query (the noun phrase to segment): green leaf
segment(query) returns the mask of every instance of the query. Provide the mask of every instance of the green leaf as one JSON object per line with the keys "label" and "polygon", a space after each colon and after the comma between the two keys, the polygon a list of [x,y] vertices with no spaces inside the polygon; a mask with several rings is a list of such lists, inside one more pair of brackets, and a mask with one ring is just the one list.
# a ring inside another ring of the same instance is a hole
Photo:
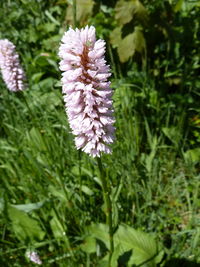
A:
{"label": "green leaf", "polygon": [[134,19],[142,23],[146,24],[148,18],[148,14],[146,9],[139,0],[133,0],[127,1],[121,0],[119,1],[118,1],[115,7],[115,17],[118,22],[123,25],[128,23],[133,19]]}
{"label": "green leaf", "polygon": [[118,267],[118,259],[120,255],[121,251],[120,245],[118,243],[116,247],[115,245],[114,251],[112,255],[111,262],[111,266],[114,267]]}
{"label": "green leaf", "polygon": [[114,237],[114,239],[115,245],[119,245],[121,249],[121,254],[125,253],[124,252],[132,250],[133,251],[129,261],[129,265],[127,266],[132,266],[132,264],[134,264],[138,265],[144,263],[147,265],[141,265],[144,266],[152,267],[156,266],[156,257],[158,254],[158,247],[153,237],[150,235],[141,231],[136,230],[128,226],[124,225],[120,225]]}
{"label": "green leaf", "polygon": [[127,1],[122,0],[118,1],[115,7],[115,17],[117,21],[121,24],[125,24],[131,21],[133,17],[134,5],[133,1]]}
{"label": "green leaf", "polygon": [[31,79],[33,83],[38,83],[41,79],[41,78],[44,74],[44,72],[38,72],[40,73],[36,73],[32,75]]}
{"label": "green leaf", "polygon": [[65,235],[65,230],[60,222],[57,217],[55,213],[53,213],[53,217],[50,221],[50,224],[53,234],[56,239],[63,239],[63,238]]}
{"label": "green leaf", "polygon": [[18,209],[10,205],[8,207],[8,215],[12,223],[12,225],[11,223],[14,232],[17,238],[22,241],[39,241],[43,239],[45,235],[44,231],[42,230],[37,221],[26,214],[25,212]]}
{"label": "green leaf", "polygon": [[[77,21],[82,25],[87,21],[88,17],[92,15],[92,13],[94,2],[93,0],[79,0],[77,1],[76,2],[76,12],[77,10],[76,17]],[[72,5],[69,5],[67,9],[67,14],[66,19],[69,24],[73,24],[73,9]]]}
{"label": "green leaf", "polygon": [[184,158],[188,161],[193,163],[197,163],[200,162],[200,148],[194,148],[196,149],[191,149],[185,152],[184,154]]}
{"label": "green leaf", "polygon": [[87,253],[95,253],[96,251],[96,241],[94,237],[88,236],[84,239],[84,243],[80,246],[83,251]]}
{"label": "green leaf", "polygon": [[27,213],[32,211],[35,210],[36,210],[42,207],[45,202],[46,201],[40,201],[42,202],[32,203],[24,204],[14,205],[10,205],[13,207],[19,210],[23,211]]}
{"label": "green leaf", "polygon": [[49,107],[49,109],[52,109],[60,104],[61,104],[61,99],[58,94],[55,93],[57,92],[49,92],[51,93],[46,93],[41,96],[40,98],[40,102],[41,104]]}
{"label": "green leaf", "polygon": [[33,127],[32,128],[29,132],[28,134],[27,132],[27,139],[29,140],[30,144],[31,144],[35,147],[40,151],[42,150],[43,151],[47,150],[46,146],[44,142],[40,132],[37,128]]}
{"label": "green leaf", "polygon": [[122,31],[122,27],[116,27],[110,34],[110,41],[114,48],[119,46],[122,40],[121,36],[122,34],[121,29]]}
{"label": "green leaf", "polygon": [[177,128],[178,127],[172,126],[170,127],[163,127],[162,130],[164,134],[168,137],[173,144],[177,145],[177,143],[180,137],[180,134]]}
{"label": "green leaf", "polygon": [[92,196],[94,193],[88,186],[84,185],[83,186],[82,184],[81,189],[86,195]]}
{"label": "green leaf", "polygon": [[4,198],[0,198],[0,213],[3,212],[4,208],[5,202]]}
{"label": "green leaf", "polygon": [[118,48],[118,54],[121,62],[123,63],[127,61],[130,57],[134,55],[135,51],[134,42],[134,33],[127,35],[120,43],[120,44]]}
{"label": "green leaf", "polygon": [[178,0],[178,1],[175,6],[174,8],[174,12],[178,12],[182,9],[184,2],[184,0]]}
{"label": "green leaf", "polygon": [[123,39],[121,41],[119,44],[118,49],[118,53],[120,60],[122,63],[126,62],[129,58],[135,54],[135,52],[136,52],[140,53],[143,57],[145,56],[146,44],[143,34],[140,29],[139,27],[136,27],[133,33],[132,33],[128,35]]}
{"label": "green leaf", "polygon": [[101,241],[105,244],[108,249],[109,249],[110,244],[109,243],[109,236],[108,229],[107,225],[103,224],[93,224],[91,225],[87,228],[87,230],[88,234],[93,237]]}

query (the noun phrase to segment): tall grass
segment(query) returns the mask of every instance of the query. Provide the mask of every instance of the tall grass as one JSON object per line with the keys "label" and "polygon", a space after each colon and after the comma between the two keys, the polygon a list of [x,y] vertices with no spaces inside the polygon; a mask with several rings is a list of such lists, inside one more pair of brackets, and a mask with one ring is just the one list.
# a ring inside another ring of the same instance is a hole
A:
{"label": "tall grass", "polygon": [[[45,266],[104,266],[108,247],[108,230],[103,223],[106,209],[101,193],[101,183],[96,160],[75,149],[72,135],[69,128],[63,102],[56,54],[60,38],[65,28],[65,13],[60,11],[64,4],[60,1],[59,6],[37,2],[30,7],[27,0],[19,2],[25,7],[18,13],[10,12],[4,27],[10,29],[14,17],[17,22],[13,37],[21,53],[29,81],[29,86],[26,91],[18,93],[10,93],[0,79],[0,266],[34,266],[25,255],[28,250],[36,250]],[[197,109],[197,100],[193,108],[190,102],[194,101],[192,93],[198,95],[197,89],[193,90],[199,85],[194,80],[196,73],[195,66],[192,79],[184,75],[179,92],[171,92],[172,88],[166,88],[167,82],[153,76],[150,68],[141,71],[131,59],[126,65],[120,64],[115,51],[109,43],[108,60],[113,71],[112,83],[116,122],[116,139],[111,156],[106,155],[102,156],[103,168],[111,186],[110,197],[112,202],[114,242],[117,231],[129,226],[134,229],[153,234],[158,245],[158,266],[181,266],[184,262],[188,266],[197,262],[196,267],[200,262],[200,206],[199,187],[200,189],[198,134],[194,137],[190,123],[193,111]],[[108,25],[112,18],[107,16],[113,13],[113,9],[104,7],[92,20],[100,31],[99,35],[109,34],[103,24]],[[113,262],[121,266],[132,257],[122,241],[115,246]],[[18,2],[13,3],[4,1],[3,8],[9,7],[9,11],[18,6]],[[27,26],[27,20],[31,26],[25,32],[20,31],[20,25]],[[162,63],[166,72],[170,66],[170,61]],[[120,248],[126,253],[115,259]],[[150,4],[150,10],[157,12],[156,5]],[[178,60],[179,51],[178,44],[175,48]],[[5,31],[5,37],[10,37],[11,33]],[[141,266],[152,266],[148,261]],[[59,24],[58,17],[63,23],[61,28]],[[158,64],[155,60],[155,68],[159,68]],[[160,44],[158,51],[163,49]],[[34,13],[38,19],[33,19]],[[20,13],[25,16],[18,17]],[[169,70],[168,75],[173,75]]]}
{"label": "tall grass", "polygon": [[[99,191],[100,187],[96,161],[83,154],[79,155],[74,147],[63,106],[60,90],[51,86],[23,92],[24,96],[20,94],[12,94],[1,84],[1,137],[0,141],[1,211],[1,260],[3,264],[19,266],[26,261],[24,254],[28,246],[33,246],[39,253],[43,261],[47,265],[53,263],[59,266],[85,266],[86,263],[95,265],[98,261],[98,254],[91,256],[83,252],[80,248],[86,233],[87,226],[94,222],[103,222],[102,206],[103,202]],[[193,164],[184,159],[176,143],[170,142],[162,130],[155,129],[149,117],[168,112],[168,106],[154,112],[154,107],[150,107],[150,111],[146,111],[147,103],[151,104],[146,86],[147,82],[141,82],[142,86],[137,89],[133,82],[113,79],[115,108],[117,120],[116,125],[117,129],[113,155],[103,157],[104,167],[112,185],[113,221],[115,226],[122,222],[145,231],[157,233],[157,237],[165,246],[169,257],[183,257],[199,261],[199,189],[200,184],[198,171]],[[12,209],[17,207],[26,212],[26,216],[30,218],[30,223],[33,228],[31,233],[24,234],[18,216],[22,216]],[[167,118],[162,123],[163,127],[169,127]],[[184,139],[184,132],[180,131],[180,138]],[[155,88],[151,87],[151,94]]]}

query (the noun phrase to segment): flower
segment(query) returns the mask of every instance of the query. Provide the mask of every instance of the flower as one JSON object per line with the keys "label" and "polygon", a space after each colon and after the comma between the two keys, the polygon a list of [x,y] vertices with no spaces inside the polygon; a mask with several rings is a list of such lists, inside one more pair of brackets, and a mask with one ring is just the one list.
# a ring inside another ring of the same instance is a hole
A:
{"label": "flower", "polygon": [[27,251],[26,255],[29,259],[31,261],[39,265],[43,264],[42,263],[42,261],[40,259],[38,254],[36,253],[38,252],[32,251]]}
{"label": "flower", "polygon": [[0,40],[0,67],[2,74],[3,79],[5,82],[7,86],[10,91],[20,91],[24,89],[24,84],[25,76],[23,70],[20,65],[19,60],[19,55],[16,53],[14,44],[8,40],[6,39],[4,40]]}
{"label": "flower", "polygon": [[101,152],[107,153],[111,153],[111,148],[108,146],[115,140],[113,135],[115,129],[113,125],[115,121],[113,115],[112,98],[112,91],[110,87],[110,82],[106,80],[111,75],[109,66],[107,65],[104,58],[105,50],[105,41],[96,39],[94,26],[86,27],[80,30],[78,29],[74,30],[70,28],[64,35],[59,50],[59,55],[61,59],[60,64],[60,70],[63,71],[62,78],[62,89],[64,96],[64,100],[69,121],[70,127],[75,136],[75,142],[77,149],[80,149],[94,157],[100,157]]}

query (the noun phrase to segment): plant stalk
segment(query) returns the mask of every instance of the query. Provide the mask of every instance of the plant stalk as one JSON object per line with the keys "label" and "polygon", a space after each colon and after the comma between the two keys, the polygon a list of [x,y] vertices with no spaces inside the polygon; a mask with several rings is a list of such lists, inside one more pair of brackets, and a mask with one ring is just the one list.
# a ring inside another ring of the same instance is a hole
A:
{"label": "plant stalk", "polygon": [[109,231],[110,245],[109,262],[108,266],[111,267],[111,260],[114,249],[113,234],[112,217],[112,205],[111,200],[109,194],[109,190],[107,181],[105,172],[102,165],[101,158],[97,158],[98,165],[100,174],[100,177],[102,185],[104,202],[106,207],[106,212],[105,210],[106,216],[106,224],[108,225]]}
{"label": "plant stalk", "polygon": [[74,26],[73,24],[75,30],[76,26],[77,28],[77,16],[76,18],[77,11],[76,6],[77,8],[76,1],[77,0],[73,0],[72,4],[73,14],[73,22]]}

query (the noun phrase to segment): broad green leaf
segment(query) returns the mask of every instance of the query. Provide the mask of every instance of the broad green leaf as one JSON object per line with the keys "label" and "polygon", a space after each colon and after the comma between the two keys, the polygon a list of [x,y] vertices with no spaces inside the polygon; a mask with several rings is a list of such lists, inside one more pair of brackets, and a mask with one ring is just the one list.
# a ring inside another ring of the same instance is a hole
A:
{"label": "broad green leaf", "polygon": [[134,40],[134,33],[127,35],[120,43],[118,47],[118,54],[121,62],[123,63],[127,61],[130,57],[134,55],[135,51]]}
{"label": "broad green leaf", "polygon": [[110,34],[110,41],[114,48],[119,46],[122,40],[121,36],[122,32],[121,33],[122,27],[116,27]]}
{"label": "broad green leaf", "polygon": [[128,35],[119,43],[118,50],[118,54],[121,62],[123,63],[125,62],[132,56],[137,52],[144,56],[146,48],[146,43],[142,32],[141,31],[139,27],[136,27],[133,33],[132,33]]}
{"label": "broad green leaf", "polygon": [[32,203],[25,204],[11,205],[11,206],[19,210],[23,211],[27,213],[32,211],[35,210],[36,210],[42,207],[45,202],[46,201],[40,201],[42,202]]}
{"label": "broad green leaf", "polygon": [[42,230],[37,221],[29,216],[24,212],[10,205],[8,207],[8,215],[12,223],[12,227],[15,234],[18,239],[24,242],[25,241],[29,240],[30,241],[39,241],[43,239],[45,235],[44,231]]}
{"label": "broad green leaf", "polygon": [[55,93],[57,92],[49,92],[51,93],[46,93],[40,97],[40,103],[44,105],[46,105],[51,109],[55,108],[54,107],[59,105],[60,103],[61,105],[61,99],[58,94]]}
{"label": "broad green leaf", "polygon": [[155,259],[158,253],[158,247],[153,237],[150,235],[141,231],[136,230],[128,226],[124,225],[120,225],[114,237],[114,239],[115,245],[119,244],[121,249],[121,254],[122,254],[127,251],[133,250],[132,254],[129,261],[129,265],[127,266],[132,266],[132,264],[134,264],[138,265],[144,263],[147,265],[141,265],[144,266],[152,267],[156,266],[156,259]]}
{"label": "broad green leaf", "polygon": [[146,22],[148,18],[148,14],[146,9],[139,0],[131,0],[127,1],[121,0],[117,2],[115,9],[115,17],[118,22],[123,25],[130,22],[133,19],[137,20],[142,23],[146,23]]}
{"label": "broad green leaf", "polygon": [[96,251],[96,241],[94,237],[88,236],[84,239],[84,243],[80,246],[83,251],[87,253],[95,253]]}
{"label": "broad green leaf", "polygon": [[89,235],[95,237],[97,239],[98,239],[104,243],[109,250],[110,243],[109,245],[109,236],[108,229],[107,225],[103,224],[94,224],[90,225],[87,229],[87,233],[88,231]]}
{"label": "broad green leaf", "polygon": [[200,162],[200,148],[194,148],[196,149],[191,149],[185,152],[184,155],[185,159],[190,162],[195,163],[196,163]]}
{"label": "broad green leaf", "polygon": [[121,24],[125,24],[131,21],[133,17],[134,5],[133,1],[127,1],[121,0],[117,2],[115,9],[115,17],[117,21]]}

